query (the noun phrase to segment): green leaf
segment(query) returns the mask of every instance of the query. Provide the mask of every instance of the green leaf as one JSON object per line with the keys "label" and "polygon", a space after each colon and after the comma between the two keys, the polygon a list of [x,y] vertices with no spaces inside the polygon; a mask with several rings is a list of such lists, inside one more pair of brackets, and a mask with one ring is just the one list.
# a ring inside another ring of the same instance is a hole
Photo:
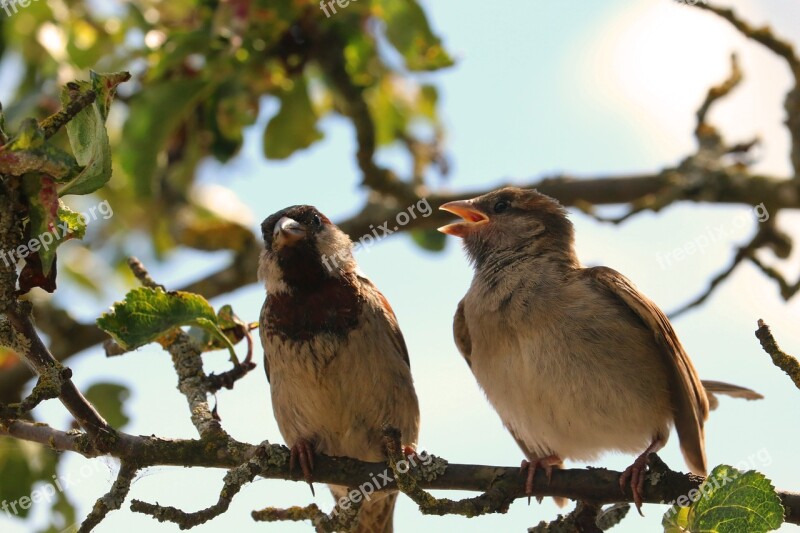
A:
{"label": "green leaf", "polygon": [[56,255],[56,250],[61,241],[61,231],[59,227],[59,203],[57,190],[54,181],[49,178],[33,174],[24,176],[23,186],[28,202],[30,219],[27,232],[28,242],[26,252],[33,253],[38,252],[41,260],[42,272],[45,276],[49,273]]}
{"label": "green leaf", "polygon": [[662,524],[667,532],[714,533],[765,533],[779,528],[783,522],[784,512],[781,502],[771,483],[764,475],[754,471],[742,472],[728,465],[719,465],[711,473],[695,495],[695,502],[690,507],[677,510],[675,506],[665,514]]}
{"label": "green leaf", "polygon": [[111,383],[97,383],[90,386],[85,395],[88,400],[93,404],[113,428],[120,429],[127,424],[130,420],[123,410],[124,402],[130,397],[130,390],[126,387],[122,385]]}
{"label": "green leaf", "polygon": [[[65,126],[75,158],[84,169],[63,186],[58,193],[62,196],[68,194],[88,194],[97,190],[106,184],[111,177],[112,165],[109,140],[105,125],[110,105],[116,93],[116,86],[130,78],[129,74],[124,72],[105,75],[91,71],[89,82],[76,82],[80,91],[94,90],[96,94],[95,102],[81,111]],[[70,94],[75,89],[63,88],[61,96],[62,106],[70,102]]]}
{"label": "green leaf", "polygon": [[8,138],[8,136],[5,130],[5,115],[3,111],[2,103],[0,103],[0,145],[5,144]]}
{"label": "green leaf", "polygon": [[208,93],[214,87],[208,82],[201,79],[181,79],[167,81],[157,85],[152,85],[135,96],[130,103],[130,113],[123,129],[123,135],[119,153],[119,161],[121,166],[133,181],[134,189],[140,197],[152,197],[154,179],[158,165],[159,154],[165,150],[167,141],[188,115]]}
{"label": "green leaf", "polygon": [[73,211],[61,201],[59,201],[58,214],[59,222],[66,223],[68,227],[68,237],[81,239],[85,236],[86,226],[86,222],[79,212],[77,213]]}
{"label": "green leaf", "polygon": [[23,120],[17,133],[9,142],[5,148],[10,151],[30,150],[42,147],[45,141],[44,134],[36,120],[31,118],[27,118]]}
{"label": "green leaf", "polygon": [[[235,345],[244,338],[249,330],[249,326],[243,322],[235,314],[230,305],[225,305],[219,309],[217,316],[217,323],[220,329],[231,343]],[[204,329],[194,327],[189,330],[189,334],[200,349],[204,352],[223,349],[227,349],[228,345],[217,336]]]}
{"label": "green leaf", "polygon": [[84,238],[86,225],[80,214],[74,212],[59,200],[56,185],[50,178],[33,174],[24,176],[23,187],[28,201],[29,215],[29,222],[27,230],[26,253],[38,253],[41,261],[41,273],[46,277],[50,272],[58,246],[72,238]]}
{"label": "green leaf", "polygon": [[0,477],[3,481],[0,485],[0,501],[6,501],[15,504],[7,506],[13,516],[25,519],[30,511],[30,506],[25,510],[20,504],[20,498],[29,497],[32,492],[36,476],[29,464],[28,458],[23,447],[25,443],[5,438],[0,447]]}
{"label": "green leaf", "polygon": [[290,90],[281,94],[281,107],[278,113],[272,117],[267,125],[264,137],[264,151],[267,159],[286,159],[298,150],[304,149],[323,137],[322,133],[316,127],[318,119],[309,96],[305,79],[301,77],[294,80],[293,85]]}
{"label": "green leaf", "polygon": [[125,349],[132,350],[163,338],[180,326],[195,325],[208,331],[222,341],[231,354],[231,359],[237,363],[233,346],[219,327],[218,319],[211,305],[200,295],[181,291],[167,292],[160,288],[143,288],[132,289],[126,296],[124,301],[115,303],[110,311],[102,315],[97,321],[97,325],[109,334]]}
{"label": "green leaf", "polygon": [[446,236],[436,230],[421,230],[417,229],[410,232],[413,241],[422,248],[429,251],[438,252],[442,251],[445,247],[446,243]]}
{"label": "green leaf", "polygon": [[404,58],[407,68],[413,71],[434,70],[450,66],[454,63],[442,46],[439,38],[433,34],[423,9],[415,0],[379,0],[378,5],[381,9],[383,17],[386,23],[386,37]]}

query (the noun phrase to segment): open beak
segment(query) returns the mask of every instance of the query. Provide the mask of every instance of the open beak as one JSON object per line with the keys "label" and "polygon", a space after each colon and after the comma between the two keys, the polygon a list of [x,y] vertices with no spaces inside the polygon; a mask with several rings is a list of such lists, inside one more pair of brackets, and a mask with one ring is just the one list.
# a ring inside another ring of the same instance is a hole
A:
{"label": "open beak", "polygon": [[279,249],[285,246],[289,246],[306,237],[306,229],[299,223],[293,219],[288,217],[282,217],[276,224],[273,231],[273,245]]}
{"label": "open beak", "polygon": [[461,217],[464,220],[438,228],[438,231],[450,235],[463,238],[472,230],[477,227],[488,222],[489,218],[482,212],[474,207],[472,200],[450,202],[442,205],[439,209],[449,212]]}

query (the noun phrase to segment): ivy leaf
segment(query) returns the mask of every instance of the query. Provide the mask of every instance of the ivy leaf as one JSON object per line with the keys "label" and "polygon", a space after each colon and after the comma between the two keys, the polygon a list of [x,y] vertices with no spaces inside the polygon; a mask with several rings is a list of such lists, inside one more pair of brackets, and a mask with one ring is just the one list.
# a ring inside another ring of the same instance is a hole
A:
{"label": "ivy leaf", "polygon": [[152,342],[162,340],[179,327],[190,325],[201,327],[219,339],[230,352],[232,361],[238,365],[233,346],[220,328],[218,319],[211,305],[200,295],[181,291],[167,292],[160,288],[141,287],[130,291],[126,296],[124,301],[115,303],[110,311],[102,315],[97,321],[98,326],[109,334],[125,349],[132,350]]}
{"label": "ivy leaf", "polygon": [[742,472],[728,465],[718,465],[700,487],[695,503],[687,508],[673,507],[665,515],[662,522],[666,532],[715,533],[733,533],[744,531],[751,533],[765,533],[779,528],[784,520],[784,510],[780,500],[771,483],[763,474],[753,471]]}
{"label": "ivy leaf", "polygon": [[[121,83],[130,79],[130,74],[123,72],[105,75],[90,71],[90,82],[75,82],[81,91],[95,90],[96,96],[95,101],[79,113],[65,126],[75,159],[84,168],[60,189],[59,195],[74,194],[83,195],[96,191],[108,182],[111,176],[112,166],[110,144],[105,125],[110,105],[116,93],[116,87]],[[62,106],[70,103],[70,93],[76,90],[66,87],[62,91],[61,98]]]}
{"label": "ivy leaf", "polygon": [[442,46],[439,38],[433,34],[423,9],[415,0],[379,0],[378,5],[386,24],[386,36],[391,43],[404,58],[407,68],[412,71],[424,71],[435,70],[453,65],[453,61]]}
{"label": "ivy leaf", "polygon": [[127,424],[130,420],[123,410],[124,402],[130,397],[130,390],[126,387],[122,385],[111,383],[97,383],[90,386],[85,395],[88,400],[92,403],[113,428],[120,429]]}
{"label": "ivy leaf", "polygon": [[281,107],[278,113],[270,119],[265,131],[264,140],[264,151],[267,159],[286,159],[297,151],[306,148],[323,137],[322,133],[316,127],[318,118],[308,94],[307,86],[304,78],[300,77],[294,81],[291,89],[281,94]]}

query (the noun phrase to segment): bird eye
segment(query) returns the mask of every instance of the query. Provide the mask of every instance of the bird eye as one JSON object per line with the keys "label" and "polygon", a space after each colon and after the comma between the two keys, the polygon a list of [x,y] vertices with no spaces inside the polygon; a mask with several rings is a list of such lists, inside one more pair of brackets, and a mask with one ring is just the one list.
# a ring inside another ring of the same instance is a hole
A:
{"label": "bird eye", "polygon": [[501,213],[505,211],[510,207],[510,203],[504,200],[502,200],[497,202],[494,206],[493,211],[494,209],[494,213]]}
{"label": "bird eye", "polygon": [[315,214],[312,218],[312,224],[317,227],[320,227],[321,225],[321,220],[319,216]]}

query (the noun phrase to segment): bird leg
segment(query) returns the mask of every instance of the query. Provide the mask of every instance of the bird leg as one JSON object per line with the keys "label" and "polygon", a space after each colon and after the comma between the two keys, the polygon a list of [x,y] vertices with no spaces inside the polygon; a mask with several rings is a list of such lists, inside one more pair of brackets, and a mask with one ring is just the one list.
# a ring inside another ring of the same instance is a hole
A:
{"label": "bird leg", "polygon": [[643,503],[642,496],[646,474],[646,471],[650,461],[649,457],[651,453],[655,453],[665,445],[665,439],[659,435],[655,437],[651,444],[641,455],[637,457],[633,464],[627,468],[621,475],[619,480],[621,491],[625,494],[626,486],[630,486],[634,503],[640,515],[644,516],[641,509]]}
{"label": "bird leg", "polygon": [[[527,495],[529,505],[532,496],[535,473],[538,468],[543,469],[546,475],[548,486],[551,480],[553,467],[560,465],[563,461],[558,455],[552,455],[541,458],[537,458],[530,462],[527,460],[523,460],[520,467],[523,476],[527,475],[525,485],[525,494]],[[537,500],[540,504],[543,498],[537,495]]]}
{"label": "bird leg", "polygon": [[305,439],[298,439],[291,448],[289,471],[291,476],[294,469],[295,463],[299,462],[305,480],[309,485],[311,489],[312,495],[315,495],[313,484],[313,478],[312,473],[314,466],[313,458],[314,454],[313,447],[309,441]]}

